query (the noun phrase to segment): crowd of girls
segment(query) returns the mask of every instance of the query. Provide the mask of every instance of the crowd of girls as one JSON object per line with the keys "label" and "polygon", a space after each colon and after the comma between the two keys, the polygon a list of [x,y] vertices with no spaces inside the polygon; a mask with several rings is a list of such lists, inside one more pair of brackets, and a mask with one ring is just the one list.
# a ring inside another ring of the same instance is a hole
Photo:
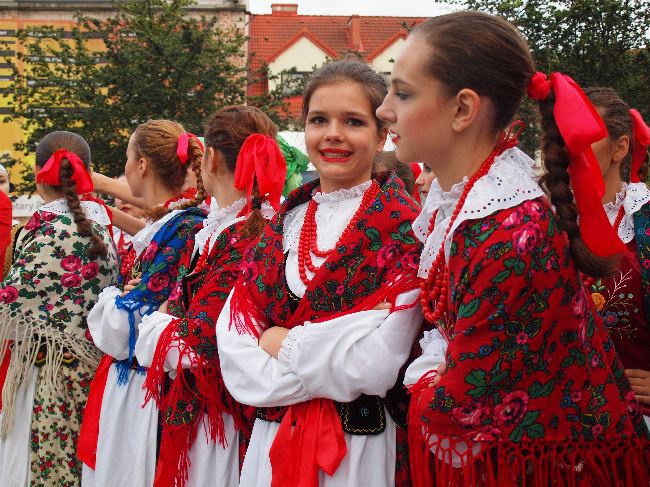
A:
{"label": "crowd of girls", "polygon": [[[72,132],[54,131],[37,145],[35,171],[38,191],[45,203],[23,227],[12,225],[10,214],[1,213],[0,253],[9,264],[0,288],[0,486],[204,486],[534,486],[563,485],[640,486],[649,484],[650,342],[650,189],[645,185],[650,128],[611,88],[580,88],[567,74],[536,72],[526,41],[509,22],[488,14],[465,12],[434,17],[413,29],[395,63],[389,88],[381,75],[359,60],[338,60],[320,68],[305,87],[303,109],[307,154],[319,177],[288,192],[305,161],[280,138],[273,121],[256,107],[222,107],[207,121],[202,141],[174,121],[154,120],[138,126],[129,139],[123,182],[92,173],[89,144]],[[543,176],[536,176],[533,160],[516,147],[524,124],[513,121],[526,94],[539,104]],[[421,162],[414,199],[396,173],[411,174],[381,154],[390,133],[400,162]],[[93,190],[125,201],[112,209],[88,194]]]}

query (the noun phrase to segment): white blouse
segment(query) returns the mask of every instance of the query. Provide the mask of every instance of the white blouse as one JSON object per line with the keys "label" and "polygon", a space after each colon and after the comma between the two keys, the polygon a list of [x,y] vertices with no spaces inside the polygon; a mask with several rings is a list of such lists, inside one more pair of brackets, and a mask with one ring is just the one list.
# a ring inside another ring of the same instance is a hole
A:
{"label": "white blouse", "polygon": [[624,243],[629,243],[634,237],[634,214],[650,201],[650,190],[645,183],[640,182],[628,184],[623,182],[621,190],[616,196],[615,201],[605,204],[604,208],[610,222],[613,226],[618,215],[619,210],[622,204],[624,210],[624,214],[617,230],[619,236]]}
{"label": "white blouse", "polygon": [[[391,313],[387,310],[368,310],[350,314],[316,324],[308,322],[291,329],[283,342],[277,360],[260,348],[256,338],[248,334],[239,335],[230,324],[230,297],[219,318],[217,325],[218,344],[224,381],[234,398],[243,403],[259,407],[288,405],[303,402],[312,398],[327,398],[342,402],[352,401],[362,394],[383,396],[394,384],[400,368],[407,359],[420,324],[421,311],[419,306]],[[356,211],[371,182],[367,181],[359,186],[326,194],[316,193],[313,198],[319,203],[316,214],[318,247],[324,250],[332,248],[340,237]],[[287,253],[286,266],[286,277],[289,288],[297,297],[303,297],[306,288],[299,275],[297,258],[299,237],[307,207],[307,202],[292,210],[285,217],[284,248]],[[398,296],[397,304],[402,305],[414,302],[420,290],[414,290]],[[315,266],[321,265],[325,260],[312,255]]]}
{"label": "white blouse", "polygon": [[[448,259],[454,232],[464,221],[483,218],[499,210],[514,207],[525,201],[535,199],[544,195],[532,168],[534,161],[516,147],[505,151],[496,158],[487,175],[478,180],[468,194],[463,208],[444,242],[446,259]],[[418,275],[426,278],[440,247],[454,210],[468,180],[466,176],[464,180],[454,185],[449,192],[444,192],[436,179],[433,181],[421,213],[414,222],[413,226],[416,236],[424,243]],[[429,223],[435,211],[439,209],[432,234],[428,234]]]}

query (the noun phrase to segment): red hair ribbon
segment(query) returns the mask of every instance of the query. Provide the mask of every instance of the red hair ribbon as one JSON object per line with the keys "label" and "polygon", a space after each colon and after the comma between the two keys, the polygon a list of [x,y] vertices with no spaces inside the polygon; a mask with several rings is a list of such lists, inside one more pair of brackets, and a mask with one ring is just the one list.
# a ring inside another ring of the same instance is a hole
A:
{"label": "red hair ribbon", "polygon": [[189,146],[189,139],[192,138],[196,139],[200,146],[201,150],[205,150],[203,145],[196,135],[186,132],[184,132],[179,135],[177,143],[177,155],[182,165],[186,164],[189,158],[188,150]]}
{"label": "red hair ribbon", "polygon": [[244,142],[240,150],[236,163],[234,178],[234,185],[238,190],[247,192],[247,208],[251,207],[252,188],[256,178],[260,197],[267,199],[276,211],[279,210],[281,194],[285,182],[287,169],[284,157],[277,143],[272,137],[260,134],[250,134]]}
{"label": "red hair ribbon", "polygon": [[578,213],[581,236],[588,249],[597,256],[606,257],[627,252],[626,248],[606,216],[602,203],[605,186],[600,168],[590,145],[608,136],[605,125],[595,108],[579,86],[573,79],[560,73],[552,73],[549,81],[544,74],[538,72],[532,77],[527,93],[535,100],[544,100],[552,88],[555,94],[554,117],[565,144],[570,160],[568,169]]}
{"label": "red hair ribbon", "polygon": [[635,109],[631,109],[630,113],[633,123],[632,160],[630,176],[630,182],[632,183],[641,182],[638,173],[647,155],[648,144],[650,146],[650,128],[645,123],[640,113]]}
{"label": "red hair ribbon", "polygon": [[36,176],[36,182],[53,186],[61,186],[60,169],[62,160],[65,159],[69,162],[73,170],[73,174],[71,180],[75,182],[76,191],[79,195],[93,191],[93,183],[89,173],[83,162],[76,154],[65,149],[57,149],[52,155],[41,169]]}

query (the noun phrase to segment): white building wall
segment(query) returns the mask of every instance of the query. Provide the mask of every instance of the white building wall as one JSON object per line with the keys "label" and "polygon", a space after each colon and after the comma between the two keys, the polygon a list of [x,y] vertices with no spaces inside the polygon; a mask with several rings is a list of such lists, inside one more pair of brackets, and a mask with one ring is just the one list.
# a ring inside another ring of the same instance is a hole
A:
{"label": "white building wall", "polygon": [[[300,72],[311,72],[315,66],[319,67],[328,61],[328,56],[324,51],[306,37],[303,37],[296,42],[269,64],[269,68],[270,74],[275,75],[285,70],[293,68]],[[269,80],[269,90],[273,90],[276,86],[279,80]]]}
{"label": "white building wall", "polygon": [[374,59],[371,63],[376,70],[382,73],[391,73],[394,65],[394,61],[401,49],[405,41],[401,38],[398,38]]}

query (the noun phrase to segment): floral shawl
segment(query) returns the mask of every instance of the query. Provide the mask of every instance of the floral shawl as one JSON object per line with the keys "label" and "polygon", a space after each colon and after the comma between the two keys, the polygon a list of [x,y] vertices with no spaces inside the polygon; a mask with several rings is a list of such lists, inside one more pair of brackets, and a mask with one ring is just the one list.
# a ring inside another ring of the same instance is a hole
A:
{"label": "floral shawl", "polygon": [[[91,259],[86,255],[89,239],[78,234],[71,216],[38,210],[23,228],[15,245],[14,264],[2,282],[0,289],[0,337],[14,340],[11,351],[11,360],[3,390],[4,419],[2,427],[3,435],[8,432],[15,396],[30,368],[37,363],[41,367],[40,376],[54,391],[58,385],[57,372],[64,361],[78,360],[93,368],[98,364],[101,354],[88,338],[86,318],[101,290],[117,280],[117,259],[107,227],[93,222],[93,229],[104,241],[108,249],[108,256]],[[0,348],[1,361],[8,343]]]}
{"label": "floral shawl", "polygon": [[137,258],[132,271],[132,278],[140,274],[141,282],[125,296],[117,296],[116,301],[117,308],[125,310],[129,315],[130,332],[129,337],[129,358],[118,363],[118,384],[125,384],[128,380],[128,372],[133,363],[136,338],[136,313],[145,316],[159,308],[162,303],[168,299],[177,279],[188,272],[187,266],[182,264],[186,248],[186,243],[194,234],[198,226],[206,216],[203,210],[193,207],[178,212],[157,231],[144,251]]}
{"label": "floral shawl", "polygon": [[[243,406],[235,401],[226,389],[220,371],[215,330],[216,321],[239,275],[240,263],[246,248],[252,244],[256,238],[241,236],[244,219],[229,226],[217,236],[205,264],[181,279],[170,297],[169,314],[177,317],[167,327],[160,337],[154,358],[144,386],[148,396],[156,399],[162,412],[163,430],[155,486],[175,485],[181,487],[187,482],[190,465],[189,451],[195,441],[205,413],[208,419],[205,425],[213,442],[226,443],[222,413],[233,415],[236,428],[249,437],[252,424],[253,408]],[[175,377],[168,388],[163,391],[165,377],[164,362],[171,348],[179,349],[179,359]],[[184,358],[191,360],[191,367],[185,370],[181,364]],[[188,249],[193,248],[193,241],[188,241]]]}
{"label": "floral shawl", "polygon": [[[264,327],[279,326],[291,328],[307,321],[320,322],[343,315],[372,308],[382,301],[394,303],[397,296],[419,286],[416,274],[421,246],[413,234],[411,224],[420,209],[405,191],[400,180],[393,173],[380,175],[377,181],[381,188],[376,198],[359,218],[347,239],[334,250],[313,277],[295,311],[291,309],[286,284],[283,245],[284,216],[292,209],[309,201],[319,185],[319,180],[308,183],[293,191],[286,199],[279,213],[266,228],[257,245],[249,249],[242,264],[242,272],[231,299],[231,324],[241,333],[260,334],[252,319]],[[339,446],[323,453],[335,470],[345,450],[345,443],[339,418],[330,399],[313,399],[308,402],[280,409],[279,414],[285,416],[271,450],[274,481],[286,486],[299,470],[306,474],[306,485],[313,483],[317,473],[316,463],[300,466],[299,456],[305,462],[310,462],[321,444],[334,440]],[[310,439],[295,443],[289,432],[293,418],[297,420],[294,438],[304,435]],[[321,418],[317,426],[309,421],[317,416]],[[336,439],[324,434],[330,432],[336,434]]]}
{"label": "floral shawl", "polygon": [[606,330],[590,303],[569,253],[568,244],[545,198],[538,198],[495,213],[483,219],[464,221],[453,236],[449,261],[450,291],[447,316],[438,326],[448,340],[447,369],[434,387],[429,374],[414,386],[409,420],[412,475],[416,485],[476,485],[476,478],[485,486],[542,485],[647,485],[647,430]]}

